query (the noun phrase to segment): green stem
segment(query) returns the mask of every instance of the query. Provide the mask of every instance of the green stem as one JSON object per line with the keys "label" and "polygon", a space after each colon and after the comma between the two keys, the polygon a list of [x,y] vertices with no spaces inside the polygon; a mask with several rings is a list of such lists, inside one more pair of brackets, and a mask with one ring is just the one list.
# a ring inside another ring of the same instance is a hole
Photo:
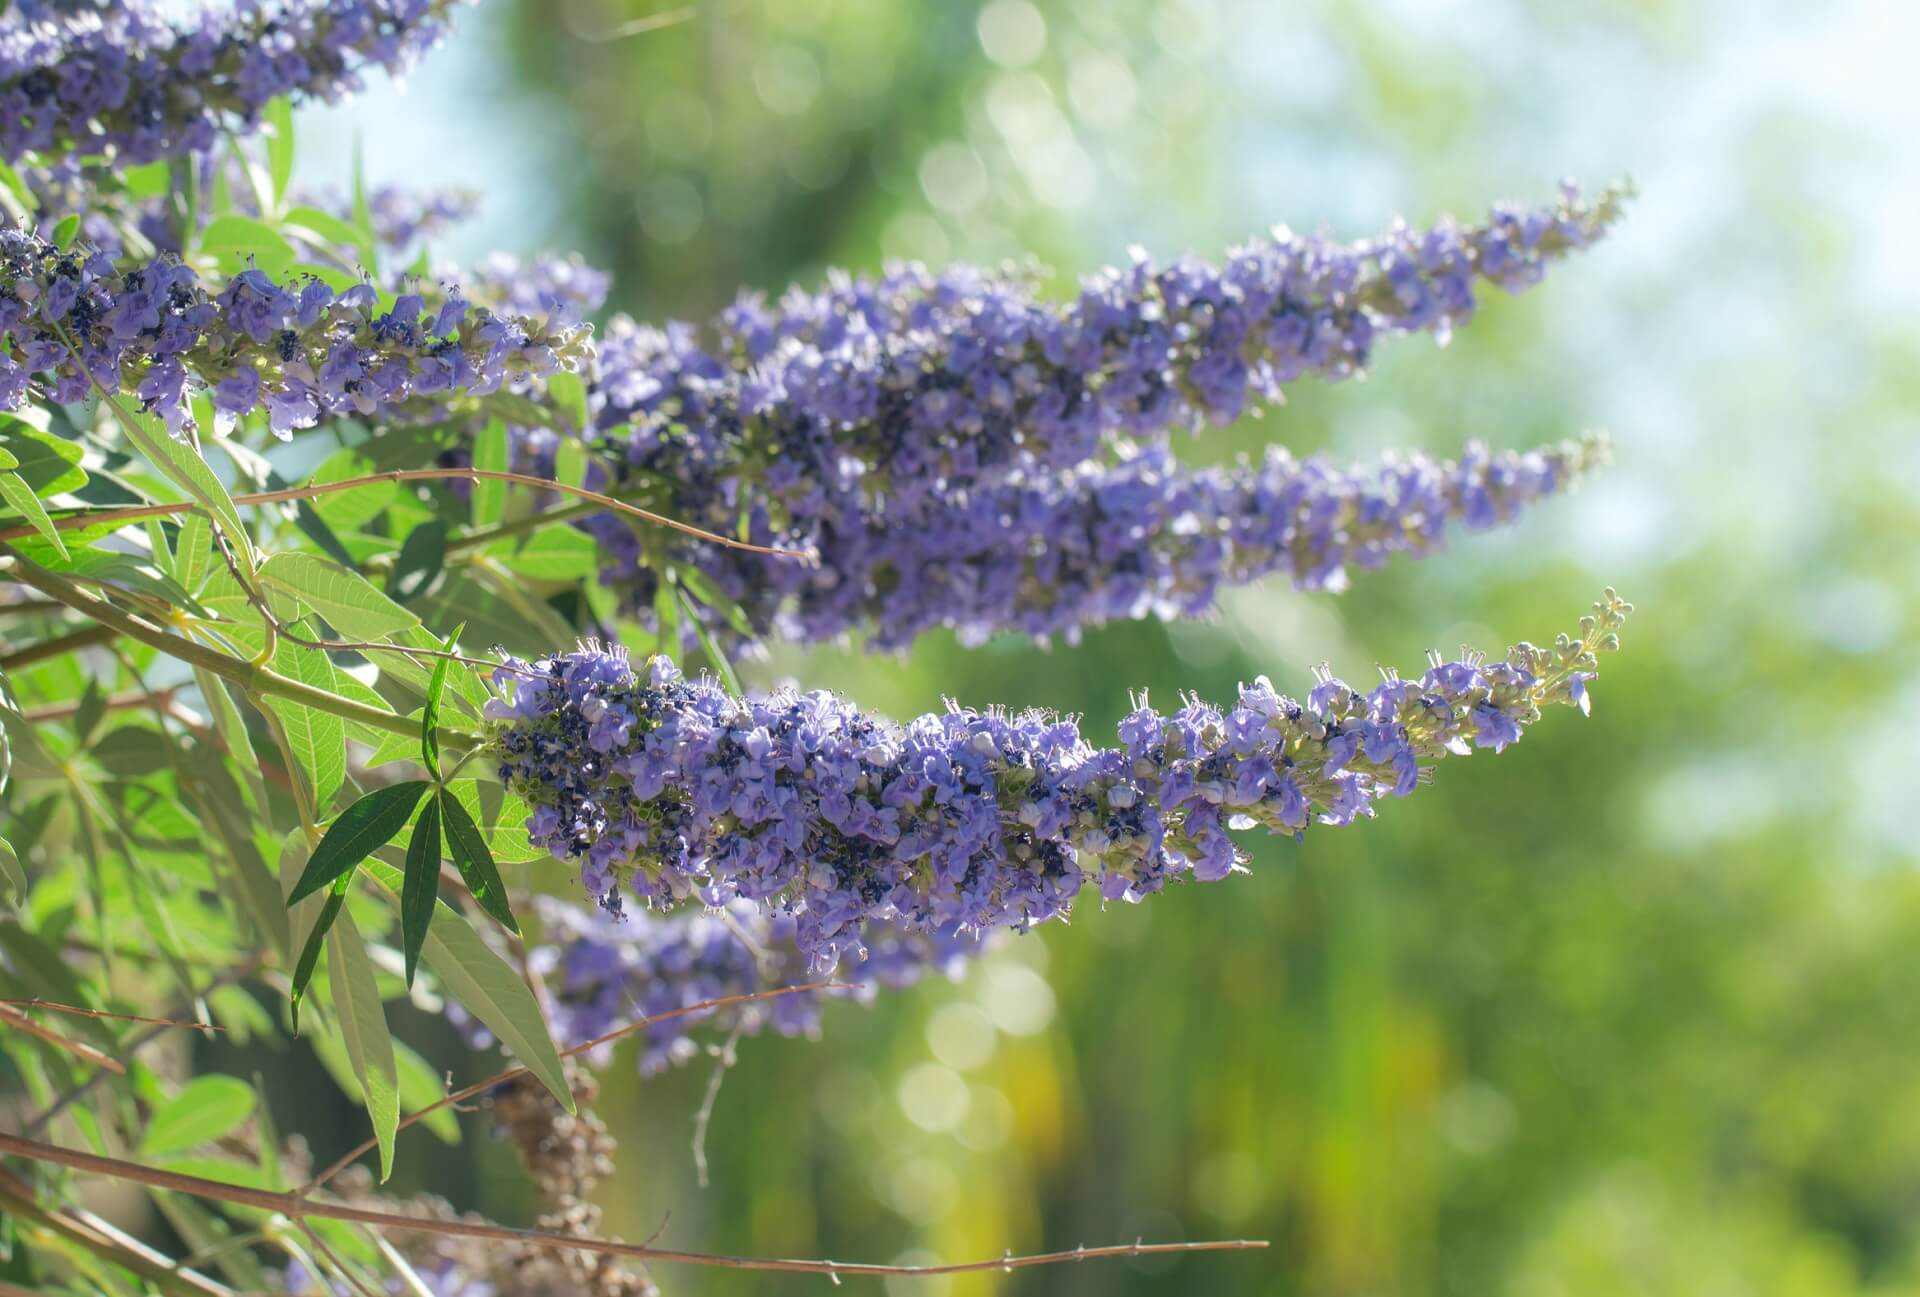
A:
{"label": "green stem", "polygon": [[[14,553],[9,571],[13,577],[85,615],[103,626],[239,685],[243,690],[276,696],[384,731],[410,737],[418,733],[417,721],[330,693],[325,690],[282,676],[266,667],[238,659],[150,625],[89,594],[63,578]],[[442,729],[443,744],[462,750],[477,745],[478,737],[467,732]]]}

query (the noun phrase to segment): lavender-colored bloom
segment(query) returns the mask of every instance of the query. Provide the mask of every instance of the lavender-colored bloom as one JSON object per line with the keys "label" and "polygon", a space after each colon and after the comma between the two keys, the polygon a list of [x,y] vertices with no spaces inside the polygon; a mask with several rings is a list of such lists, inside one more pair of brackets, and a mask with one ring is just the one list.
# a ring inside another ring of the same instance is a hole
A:
{"label": "lavender-colored bloom", "polygon": [[1217,267],[1186,258],[1161,268],[1140,254],[1129,269],[1096,275],[1065,305],[1042,301],[1028,281],[957,267],[935,277],[919,266],[895,267],[876,281],[835,276],[820,294],[790,291],[776,311],[749,297],[722,315],[718,348],[704,352],[686,326],[618,336],[601,374],[598,420],[618,454],[645,470],[659,443],[655,422],[678,421],[693,441],[740,445],[765,468],[778,462],[791,480],[774,504],[783,510],[812,491],[851,488],[908,505],[1040,470],[1066,470],[1094,459],[1118,437],[1156,437],[1171,429],[1232,421],[1253,401],[1276,401],[1285,384],[1307,375],[1336,380],[1364,372],[1377,337],[1421,332],[1443,337],[1470,317],[1482,282],[1516,290],[1536,283],[1549,263],[1598,240],[1621,214],[1626,191],[1611,188],[1589,203],[1569,184],[1555,205],[1526,213],[1499,206],[1482,226],[1443,224],[1423,233],[1398,226],[1381,238],[1348,245],[1276,231],[1270,238],[1236,249]]}
{"label": "lavender-colored bloom", "polygon": [[[722,317],[720,346],[707,351],[687,324],[655,329],[616,319],[601,342],[590,395],[603,464],[588,484],[616,491],[644,483],[672,516],[765,544],[818,553],[818,569],[678,545],[673,561],[702,569],[747,612],[757,631],[816,641],[859,633],[874,647],[900,647],[931,626],[953,626],[972,639],[1009,629],[1050,636],[1114,618],[1205,609],[1221,587],[1283,572],[1304,588],[1339,588],[1350,569],[1432,549],[1449,523],[1489,527],[1565,486],[1593,461],[1592,445],[1493,456],[1472,446],[1457,464],[1413,456],[1371,472],[1342,472],[1275,451],[1259,464],[1195,471],[1178,468],[1163,445],[1168,428],[1228,417],[1297,376],[1345,377],[1364,365],[1376,336],[1423,330],[1442,334],[1469,315],[1479,280],[1521,287],[1549,260],[1592,241],[1616,219],[1625,194],[1611,189],[1589,204],[1568,189],[1558,206],[1523,215],[1501,209],[1483,226],[1394,233],[1353,247],[1279,234],[1212,269],[1189,261],[1095,276],[1071,304],[1044,304],[1023,282],[960,268],[936,278],[909,266],[872,281],[835,277],[822,294],[789,293],[777,313],[749,299]],[[657,563],[625,520],[602,515],[579,523],[603,543],[603,575],[642,616],[654,600]],[[522,434],[520,468],[551,472],[551,431]]]}
{"label": "lavender-colored bloom", "polygon": [[1211,882],[1242,867],[1231,832],[1301,833],[1311,820],[1338,826],[1372,814],[1375,800],[1405,794],[1440,757],[1508,745],[1551,703],[1573,703],[1573,677],[1592,672],[1630,608],[1609,591],[1576,640],[1563,635],[1551,649],[1519,643],[1502,659],[1439,660],[1417,681],[1392,676],[1364,695],[1323,672],[1305,703],[1277,694],[1262,677],[1225,710],[1194,699],[1165,714],[1139,700],[1113,748],[1093,748],[1069,719],[954,707],[902,725],[872,717],[825,691],[735,698],[710,679],[687,680],[660,655],[635,668],[622,652],[592,646],[532,663],[509,662],[496,677],[512,694],[487,704],[500,777],[534,807],[528,830],[558,858],[575,863],[589,891],[617,911],[623,883],[651,907],[751,905],[793,921],[793,943],[814,969],[829,970],[878,930],[962,934],[1024,928],[1064,914],[1085,885],[1107,900],[1139,900],[1184,876]]}
{"label": "lavender-colored bloom", "polygon": [[[1593,437],[1523,453],[1495,452],[1471,442],[1458,460],[1437,461],[1415,451],[1368,468],[1345,471],[1271,447],[1259,462],[1198,469],[1182,467],[1163,446],[1137,449],[1104,463],[906,506],[870,507],[858,500],[813,493],[805,533],[820,561],[817,569],[716,550],[690,550],[686,559],[707,573],[766,632],[810,643],[860,635],[871,649],[902,649],[927,630],[947,626],[974,644],[1002,631],[1073,640],[1084,627],[1141,616],[1190,617],[1209,611],[1222,590],[1283,574],[1299,589],[1343,590],[1351,569],[1377,569],[1395,554],[1426,555],[1443,546],[1449,526],[1481,529],[1512,522],[1524,509],[1578,481],[1605,453],[1605,440]],[[581,524],[601,539],[609,559],[601,574],[633,592],[633,602],[645,607],[653,579],[630,528],[609,517]],[[799,546],[797,508],[781,542]],[[712,510],[708,525],[724,525],[722,510]]]}
{"label": "lavender-colored bloom", "polygon": [[[187,388],[208,388],[218,409],[235,417],[265,407],[277,434],[341,413],[397,412],[410,400],[430,412],[452,397],[521,388],[561,367],[577,367],[589,353],[584,329],[461,309],[458,289],[442,289],[434,309],[417,293],[405,293],[385,307],[364,283],[339,294],[315,279],[281,283],[257,270],[244,271],[213,294],[185,264],[166,256],[126,269],[99,253],[65,252],[35,235],[0,230],[0,359],[28,372],[46,373],[54,399],[73,402],[90,394],[93,383],[135,395],[177,430],[188,419]],[[16,408],[29,397],[19,384],[0,377],[0,408]]]}
{"label": "lavender-colored bloom", "polygon": [[[532,906],[541,922],[543,941],[530,955],[551,994],[553,1032],[564,1042],[579,1045],[639,1019],[712,1000],[814,981],[794,943],[795,921],[740,901],[719,912],[691,909],[673,914],[613,915],[549,897],[536,897]],[[985,946],[975,936],[953,932],[912,932],[880,929],[870,933],[865,950],[848,953],[835,980],[861,984],[855,992],[807,992],[680,1017],[650,1027],[642,1036],[641,1071],[649,1075],[695,1055],[694,1033],[711,1026],[752,1036],[769,1027],[784,1036],[817,1035],[823,996],[833,994],[870,1001],[878,987],[904,987],[931,973],[955,976]],[[475,1045],[491,1043],[483,1027],[463,1017],[462,1025]],[[609,1044],[587,1057],[602,1066],[613,1051]]]}
{"label": "lavender-colored bloom", "polygon": [[59,9],[43,4],[17,4],[0,17],[0,159],[13,164],[29,151],[45,156],[110,154],[126,165],[211,149],[223,131],[252,129],[269,101],[283,95],[332,101],[357,91],[370,67],[400,73],[442,36],[454,0],[261,0],[233,6],[206,6],[182,21],[175,18],[177,7],[146,0],[120,0],[110,6]]}

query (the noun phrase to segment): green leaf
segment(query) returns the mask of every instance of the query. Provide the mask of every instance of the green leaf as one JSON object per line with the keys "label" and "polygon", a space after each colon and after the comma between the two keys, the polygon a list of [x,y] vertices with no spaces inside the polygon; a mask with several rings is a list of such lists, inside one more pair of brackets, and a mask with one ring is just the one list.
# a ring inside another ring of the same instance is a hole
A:
{"label": "green leaf", "polygon": [[746,613],[737,602],[727,596],[705,573],[693,568],[675,568],[672,578],[704,606],[722,614],[733,629],[743,637],[750,640],[759,638]]}
{"label": "green leaf", "polygon": [[732,695],[739,698],[744,692],[730,661],[711,636],[709,629],[685,591],[676,587],[687,620],[693,626],[698,642],[721,681]]}
{"label": "green leaf", "polygon": [[595,574],[600,561],[600,550],[590,535],[573,527],[555,525],[542,528],[525,537],[504,537],[487,547],[483,552],[514,572],[535,580],[557,582],[572,582]]}
{"label": "green leaf", "polygon": [[141,1155],[152,1158],[182,1153],[219,1139],[239,1128],[254,1112],[255,1096],[251,1087],[235,1078],[222,1075],[205,1075],[196,1078],[154,1112],[141,1139]]}
{"label": "green leaf", "polygon": [[518,936],[519,931],[505,889],[483,835],[461,802],[443,788],[437,793],[445,827],[444,835],[449,852],[470,892],[485,911]]}
{"label": "green leaf", "polygon": [[363,235],[370,252],[367,268],[370,272],[378,272],[377,257],[378,247],[365,178],[362,140],[356,131],[353,142],[351,171],[352,175],[352,223]]}
{"label": "green leaf", "polygon": [[276,207],[284,201],[294,162],[294,139],[293,118],[290,101],[287,96],[279,96],[269,102],[263,114],[264,123],[270,128],[266,140],[273,199]]}
{"label": "green leaf", "polygon": [[[422,956],[441,982],[443,989],[485,1025],[572,1113],[576,1109],[559,1055],[550,1038],[537,1001],[523,979],[481,939],[458,913],[444,903],[435,907]],[[377,860],[368,864],[369,872],[391,889],[398,890],[400,874]]]}
{"label": "green leaf", "polygon": [[403,948],[406,984],[412,986],[421,950],[434,914],[442,852],[439,802],[437,798],[428,802],[417,821],[407,849],[401,908]]}
{"label": "green leaf", "polygon": [[334,1006],[352,1065],[361,1087],[379,1146],[382,1183],[391,1174],[399,1108],[399,1081],[392,1039],[384,1015],[372,965],[350,913],[332,928],[329,938],[329,974]]}
{"label": "green leaf", "polygon": [[[440,778],[440,741],[438,733],[441,716],[441,703],[449,671],[453,664],[451,657],[437,657],[428,687],[422,715],[421,744],[423,763],[435,781]],[[440,646],[442,654],[451,653],[463,627],[464,623],[447,636]]]}
{"label": "green leaf", "polygon": [[77,234],[80,222],[80,215],[74,212],[58,222],[53,231],[52,241],[63,252],[71,247]]}
{"label": "green leaf", "polygon": [[342,877],[397,834],[405,826],[429,785],[424,779],[379,788],[363,796],[333,821],[311,856],[301,878],[287,898],[289,906]]}
{"label": "green leaf", "polygon": [[[312,793],[315,816],[324,814],[345,780],[345,725],[339,716],[284,698],[266,695],[265,701],[282,723],[289,748]],[[339,693],[338,672],[325,652],[296,645],[282,639],[277,645],[272,662],[276,672],[333,694]]]}
{"label": "green leaf", "polygon": [[558,408],[570,418],[574,430],[583,432],[589,425],[589,418],[586,387],[581,377],[572,371],[560,370],[548,376],[547,387],[549,397]]}
{"label": "green leaf", "polygon": [[42,504],[33,491],[17,473],[10,471],[0,472],[0,496],[32,526],[53,548],[62,560],[68,560],[70,556],[63,541]]}
{"label": "green leaf", "polygon": [[[475,439],[472,467],[477,470],[503,472],[509,468],[509,438],[506,425],[496,418]],[[471,521],[477,528],[498,525],[503,514],[507,483],[499,480],[481,479],[474,482],[471,494]]]}
{"label": "green leaf", "polygon": [[146,199],[158,198],[169,190],[169,167],[167,162],[162,160],[119,171],[119,179],[130,195],[137,198]]}
{"label": "green leaf", "polygon": [[251,540],[226,489],[203,459],[190,447],[172,437],[158,418],[130,410],[120,401],[112,403],[130,440],[163,473],[214,514],[235,551],[235,557],[245,572],[251,573],[255,566]]}
{"label": "green leaf", "polygon": [[557,482],[573,486],[583,486],[587,467],[587,454],[584,444],[576,438],[562,438],[556,447],[554,477]]}
{"label": "green leaf", "polygon": [[83,447],[78,443],[54,435],[20,417],[35,410],[0,415],[0,447],[16,460],[18,473],[38,495],[47,498],[74,491],[86,485],[89,476],[79,466],[84,456]]}
{"label": "green leaf", "polygon": [[300,1007],[311,979],[326,937],[341,912],[351,881],[351,874],[343,874],[332,885],[313,927],[309,932],[294,970],[290,995],[291,1022],[293,1035],[298,1037]]}
{"label": "green leaf", "polygon": [[256,218],[235,214],[216,216],[201,233],[200,246],[206,252],[227,254],[238,263],[250,262],[269,275],[278,278],[297,261],[296,249],[271,225]]}
{"label": "green leaf", "polygon": [[122,778],[133,779],[154,773],[167,767],[173,758],[173,746],[158,730],[142,725],[132,724],[119,727],[90,743],[89,754],[109,774]]}
{"label": "green leaf", "polygon": [[288,210],[282,218],[282,224],[310,234],[316,242],[334,249],[347,249],[358,253],[364,261],[371,255],[372,242],[352,225],[332,214],[310,206],[297,206]]}
{"label": "green leaf", "polygon": [[358,573],[312,554],[292,551],[273,554],[259,568],[262,581],[301,601],[348,637],[361,640],[379,640],[420,623],[418,617],[392,601]]}
{"label": "green leaf", "polygon": [[29,883],[14,847],[4,838],[0,836],[0,883],[4,884],[9,894],[9,904],[17,909],[25,902],[29,888]]}
{"label": "green leaf", "polygon": [[445,544],[449,529],[445,520],[435,517],[422,522],[409,531],[398,553],[388,579],[388,593],[401,602],[407,602],[425,593],[442,572],[445,560]]}
{"label": "green leaf", "polygon": [[211,529],[204,515],[196,511],[189,514],[181,526],[175,545],[175,580],[190,593],[197,593],[212,567]]}

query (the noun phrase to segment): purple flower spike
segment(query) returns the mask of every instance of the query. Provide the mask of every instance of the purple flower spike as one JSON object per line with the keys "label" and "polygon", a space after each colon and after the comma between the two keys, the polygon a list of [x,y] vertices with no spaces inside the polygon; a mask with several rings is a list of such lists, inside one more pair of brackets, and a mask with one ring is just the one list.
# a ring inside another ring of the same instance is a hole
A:
{"label": "purple flower spike", "polygon": [[1519,643],[1500,660],[1438,661],[1417,682],[1392,675],[1364,694],[1324,672],[1305,703],[1278,694],[1262,677],[1224,711],[1194,699],[1168,714],[1141,703],[1120,728],[1121,747],[1093,748],[1070,719],[957,707],[903,725],[871,716],[825,691],[735,698],[710,679],[686,680],[659,655],[636,671],[623,652],[592,646],[532,663],[510,662],[497,677],[512,693],[487,705],[500,778],[532,805],[529,831],[559,859],[575,863],[588,890],[615,914],[622,908],[618,879],[652,908],[746,906],[792,923],[792,941],[811,969],[828,971],[887,932],[963,936],[1024,928],[1065,914],[1085,886],[1107,899],[1137,901],[1184,877],[1217,881],[1244,867],[1230,834],[1257,828],[1298,836],[1311,818],[1335,827],[1373,814],[1376,800],[1407,794],[1440,758],[1512,744],[1550,702],[1581,706],[1599,652],[1611,648],[1630,608],[1609,590],[1576,639],[1563,635],[1550,649]]}

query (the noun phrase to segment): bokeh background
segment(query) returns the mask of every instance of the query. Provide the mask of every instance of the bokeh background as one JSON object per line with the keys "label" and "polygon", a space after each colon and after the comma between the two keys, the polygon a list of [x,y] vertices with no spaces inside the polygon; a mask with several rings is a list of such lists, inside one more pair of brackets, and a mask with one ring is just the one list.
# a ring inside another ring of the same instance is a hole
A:
{"label": "bokeh background", "polygon": [[[620,1233],[724,1251],[911,1261],[1149,1238],[1268,1237],[1271,1252],[892,1285],[908,1294],[1885,1294],[1920,1291],[1920,648],[1920,283],[1919,6],[1776,0],[1149,0],[699,0],[680,23],[644,31],[658,7],[619,0],[489,0],[409,85],[300,119],[305,178],[338,186],[357,135],[372,179],[472,186],[486,214],[435,254],[577,249],[618,273],[615,306],[643,317],[705,317],[743,285],[771,290],[898,254],[939,262],[1038,254],[1067,284],[1133,244],[1210,255],[1279,221],[1350,237],[1503,198],[1545,200],[1562,174],[1596,184],[1630,172],[1644,193],[1621,232],[1523,298],[1496,300],[1443,351],[1424,341],[1387,346],[1365,383],[1295,389],[1288,407],[1184,447],[1198,460],[1273,441],[1354,459],[1406,444],[1450,454],[1469,436],[1516,448],[1602,426],[1617,440],[1616,466],[1519,526],[1365,578],[1346,596],[1245,589],[1205,623],[1116,625],[1046,652],[1014,639],[971,651],[935,636],[904,659],[780,651],[752,672],[833,686],[898,715],[959,700],[1051,706],[1109,727],[1136,686],[1221,697],[1254,672],[1296,689],[1323,659],[1356,681],[1435,646],[1551,638],[1610,582],[1640,606],[1587,720],[1560,713],[1509,754],[1448,765],[1432,787],[1356,829],[1255,846],[1252,876],[1100,912],[1018,942],[964,980],[828,1011],[824,1039],[746,1041],[713,1111],[710,1188],[696,1188],[689,1145],[709,1063],[642,1083],[623,1056],[600,1103],[624,1149],[603,1199]],[[459,1150],[411,1132],[405,1175],[512,1220],[532,1209],[506,1151],[477,1125]],[[674,1295],[819,1292],[822,1281],[675,1270],[659,1276]],[[444,1045],[443,1023],[401,1026]]]}

